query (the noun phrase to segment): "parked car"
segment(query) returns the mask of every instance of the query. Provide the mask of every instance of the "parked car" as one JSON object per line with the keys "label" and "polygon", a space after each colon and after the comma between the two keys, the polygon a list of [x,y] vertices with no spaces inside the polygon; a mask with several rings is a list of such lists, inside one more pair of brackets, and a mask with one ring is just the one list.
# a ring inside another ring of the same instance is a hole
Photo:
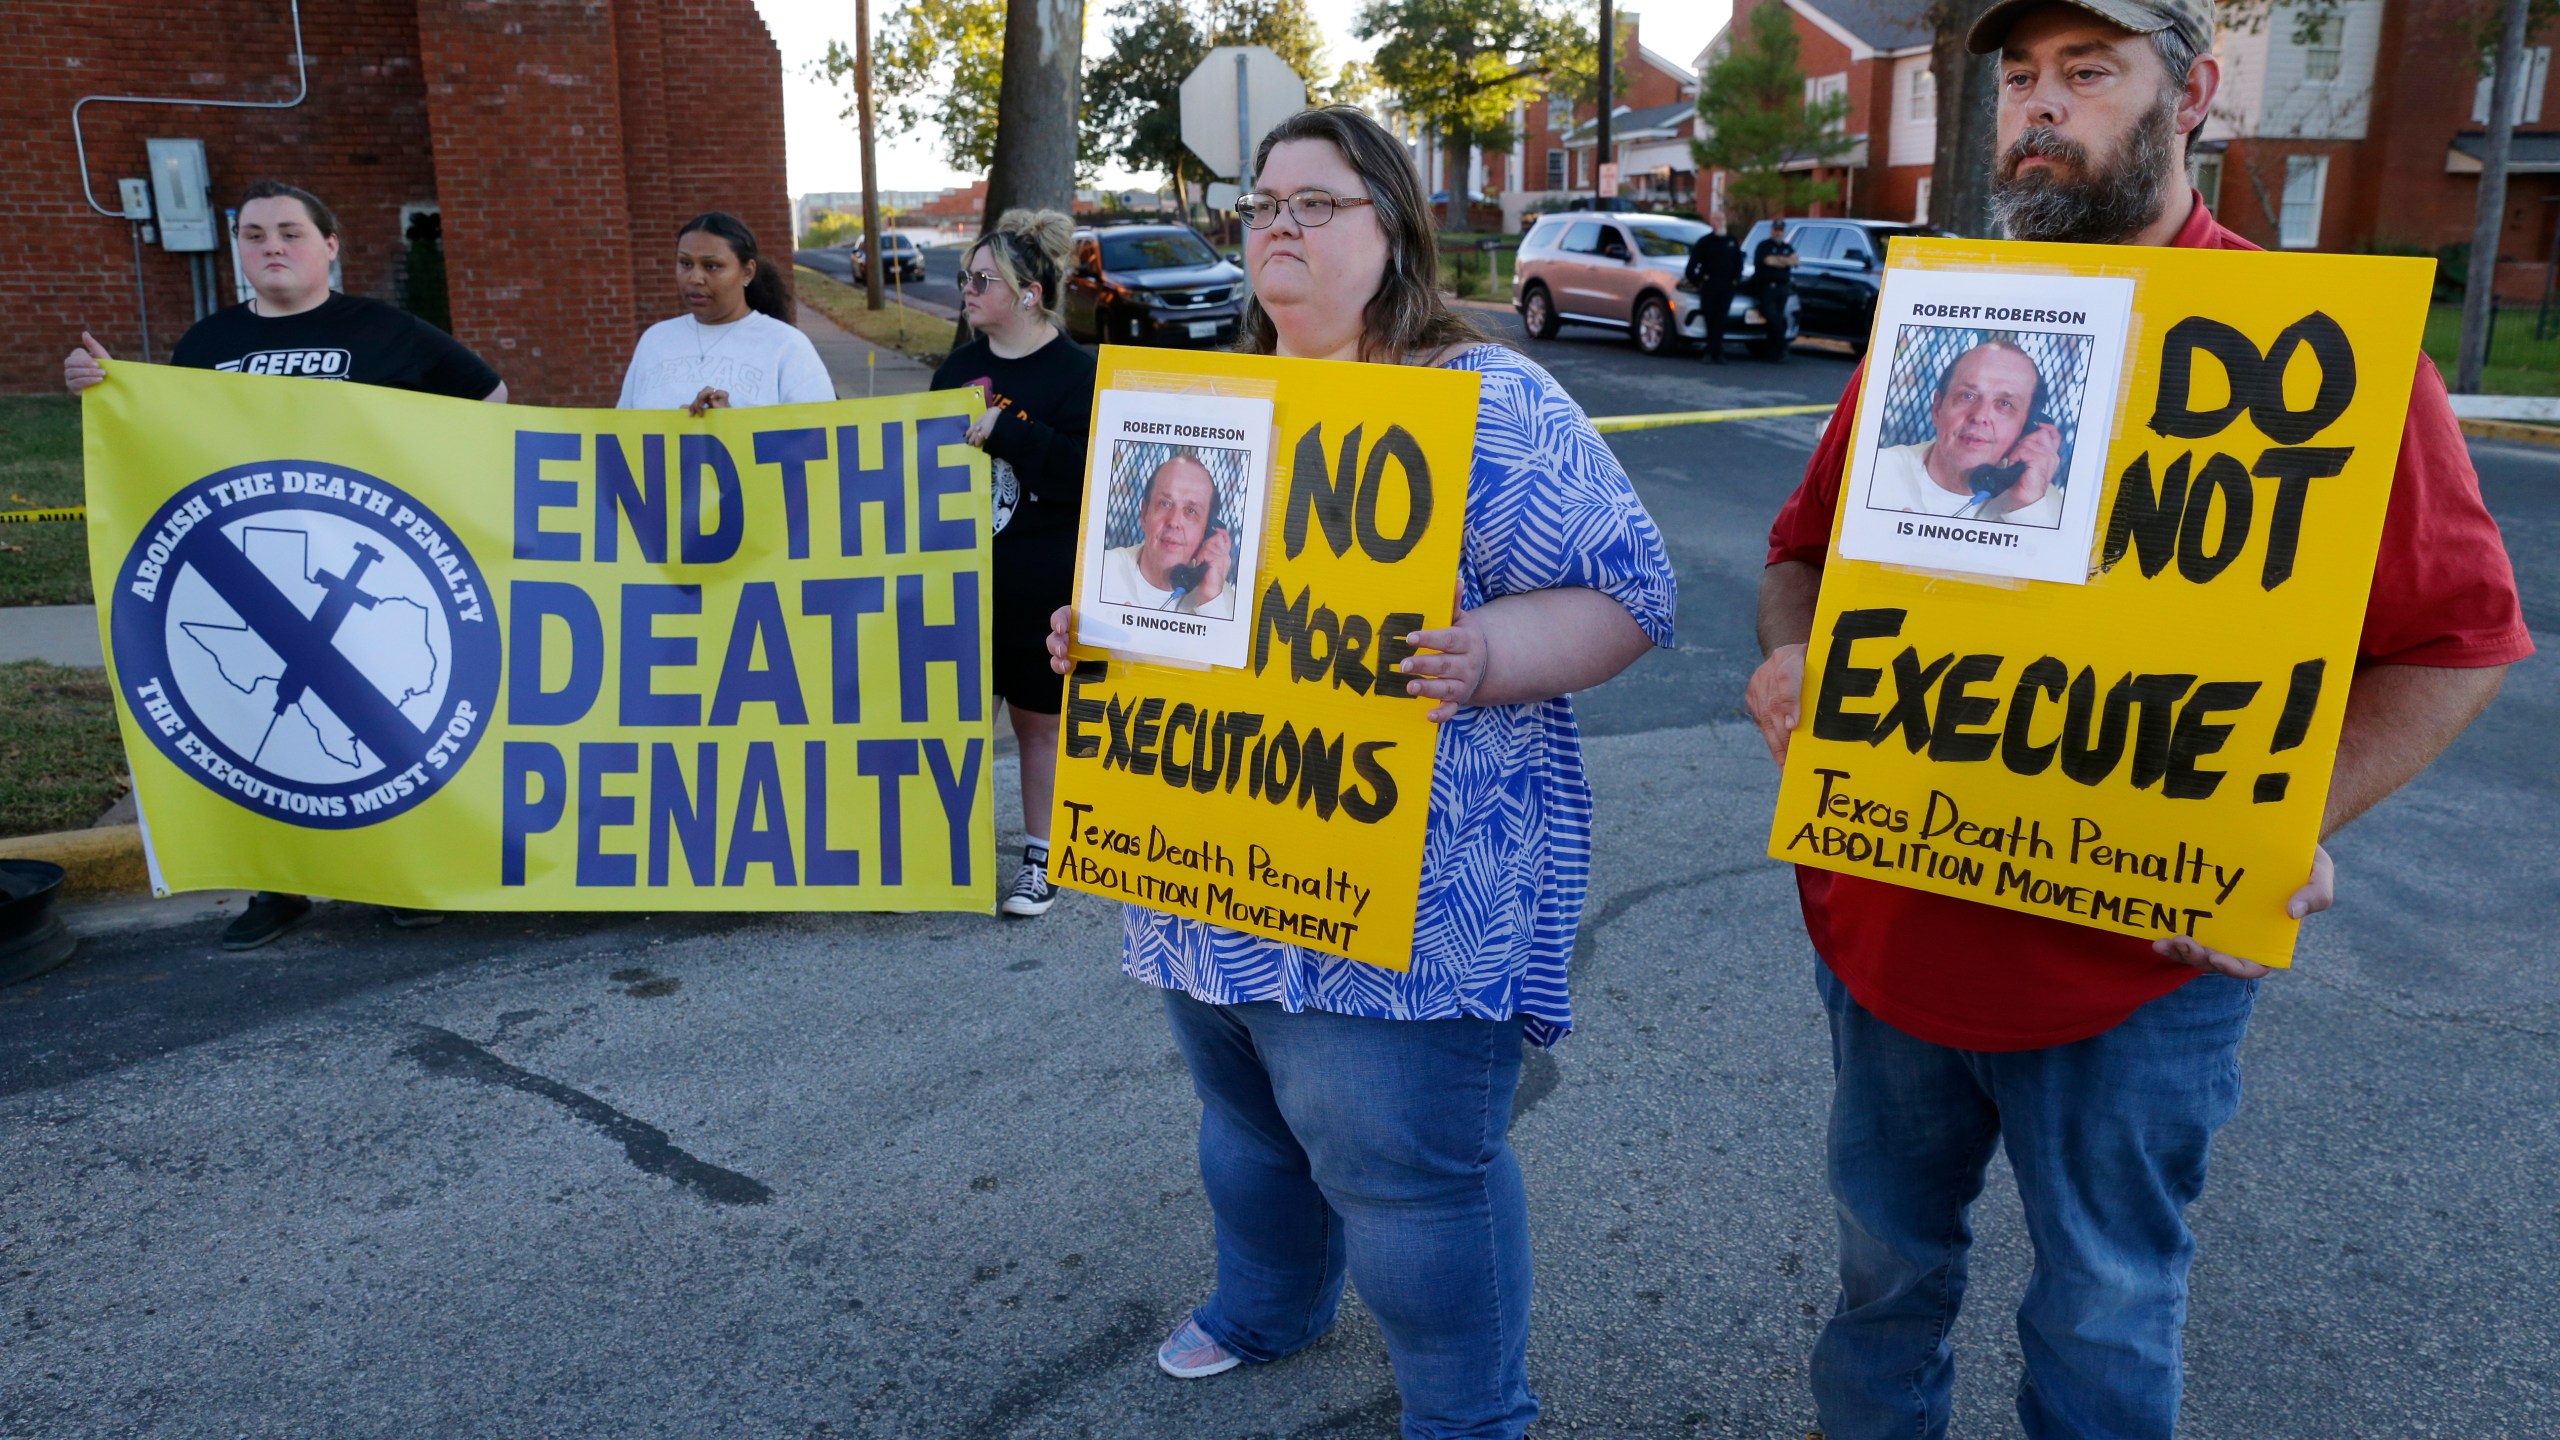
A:
{"label": "parked car", "polygon": [[[1872,328],[1888,245],[1899,236],[1944,234],[1920,225],[1875,220],[1821,218],[1788,221],[1789,240],[1797,252],[1793,296],[1802,333],[1848,341],[1854,353],[1864,355]],[[1751,257],[1770,231],[1770,221],[1756,222],[1743,241],[1746,292],[1753,289]]]}
{"label": "parked car", "polygon": [[1069,336],[1079,341],[1176,346],[1224,344],[1235,340],[1242,307],[1244,270],[1220,256],[1190,227],[1174,224],[1129,224],[1077,231],[1069,275],[1065,279],[1064,311]]}
{"label": "parked car", "polygon": [[[881,260],[884,279],[912,283],[925,281],[926,273],[921,250],[908,236],[891,231],[883,237]],[[860,285],[865,282],[867,261],[864,241],[858,238],[849,247],[853,284]]]}
{"label": "parked car", "polygon": [[[1513,303],[1532,338],[1551,339],[1563,324],[1596,326],[1624,333],[1646,354],[1676,352],[1707,335],[1697,293],[1680,286],[1692,245],[1707,229],[1699,221],[1671,216],[1606,212],[1565,212],[1542,217],[1523,240],[1514,270]],[[1728,343],[1751,343],[1765,355],[1780,355],[1795,333],[1792,313],[1781,317],[1775,333],[1750,296],[1736,295],[1725,336]]]}

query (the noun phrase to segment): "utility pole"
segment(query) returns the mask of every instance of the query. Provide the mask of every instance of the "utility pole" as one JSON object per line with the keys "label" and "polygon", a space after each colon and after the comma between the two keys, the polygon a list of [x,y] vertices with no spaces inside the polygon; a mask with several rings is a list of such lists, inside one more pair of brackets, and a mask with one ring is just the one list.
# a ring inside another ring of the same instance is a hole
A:
{"label": "utility pole", "polygon": [[2489,125],[2479,182],[2478,206],[2468,268],[2454,392],[2480,393],[2492,320],[2495,272],[2506,203],[2506,183],[2527,18],[2527,0],[2504,0],[2503,24],[2492,76]]}
{"label": "utility pole", "polygon": [[863,198],[864,272],[865,305],[873,311],[884,307],[882,253],[875,155],[875,119],[872,90],[868,0],[855,0],[857,28],[855,77],[859,118],[859,146]]}
{"label": "utility pole", "polygon": [[1613,0],[1600,0],[1599,8],[1597,112],[1593,182],[1595,202],[1594,209],[1605,211],[1614,191],[1606,187],[1606,178],[1614,169],[1614,154],[1611,135],[1616,41]]}

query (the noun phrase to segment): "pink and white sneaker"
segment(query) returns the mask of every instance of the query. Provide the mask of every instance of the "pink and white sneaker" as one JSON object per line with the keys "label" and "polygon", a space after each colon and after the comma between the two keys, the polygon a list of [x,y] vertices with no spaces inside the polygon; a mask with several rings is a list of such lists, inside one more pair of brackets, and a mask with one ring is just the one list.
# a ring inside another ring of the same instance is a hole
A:
{"label": "pink and white sneaker", "polygon": [[1160,1347],[1156,1359],[1159,1369],[1177,1379],[1201,1378],[1222,1373],[1241,1365],[1242,1360],[1212,1339],[1192,1318],[1187,1319]]}

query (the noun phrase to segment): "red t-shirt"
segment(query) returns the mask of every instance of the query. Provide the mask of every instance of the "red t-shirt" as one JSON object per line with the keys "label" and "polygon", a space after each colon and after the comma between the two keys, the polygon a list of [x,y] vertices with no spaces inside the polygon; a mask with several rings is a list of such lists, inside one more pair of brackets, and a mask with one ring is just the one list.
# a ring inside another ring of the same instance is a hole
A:
{"label": "red t-shirt", "polygon": [[[1899,1029],[1935,1044],[2005,1052],[2069,1043],[2109,1030],[2142,1005],[2197,977],[2197,970],[2156,956],[2144,939],[1800,865],[1797,879],[1808,932],[1818,953],[1864,1007]],[[2512,662],[2532,653],[2507,553],[2485,505],[2441,376],[2423,355],[2419,361],[2359,647],[2359,662],[2481,668]],[[1792,560],[1821,566],[1827,557],[1864,366],[1854,373],[1800,485],[1779,512],[1770,535],[1769,564]],[[2185,248],[2258,249],[2214,221],[2198,197],[2190,220],[2171,244]]]}

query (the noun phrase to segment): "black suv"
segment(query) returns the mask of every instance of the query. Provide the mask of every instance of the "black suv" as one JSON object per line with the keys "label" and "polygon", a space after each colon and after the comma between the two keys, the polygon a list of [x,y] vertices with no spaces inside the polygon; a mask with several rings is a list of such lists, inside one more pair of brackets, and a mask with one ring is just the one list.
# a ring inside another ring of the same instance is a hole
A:
{"label": "black suv", "polygon": [[[1899,236],[1942,234],[1925,226],[1877,220],[1819,218],[1787,221],[1789,242],[1796,248],[1799,262],[1792,274],[1801,334],[1846,340],[1857,355],[1865,352],[1872,327],[1888,242]],[[1750,258],[1769,234],[1771,221],[1756,222],[1742,243],[1746,272],[1740,290],[1753,291],[1756,285],[1749,272]]]}
{"label": "black suv", "polygon": [[1065,282],[1064,309],[1069,335],[1080,342],[1179,346],[1224,344],[1235,340],[1242,302],[1243,270],[1224,259],[1186,225],[1136,223],[1077,232],[1071,270]]}

